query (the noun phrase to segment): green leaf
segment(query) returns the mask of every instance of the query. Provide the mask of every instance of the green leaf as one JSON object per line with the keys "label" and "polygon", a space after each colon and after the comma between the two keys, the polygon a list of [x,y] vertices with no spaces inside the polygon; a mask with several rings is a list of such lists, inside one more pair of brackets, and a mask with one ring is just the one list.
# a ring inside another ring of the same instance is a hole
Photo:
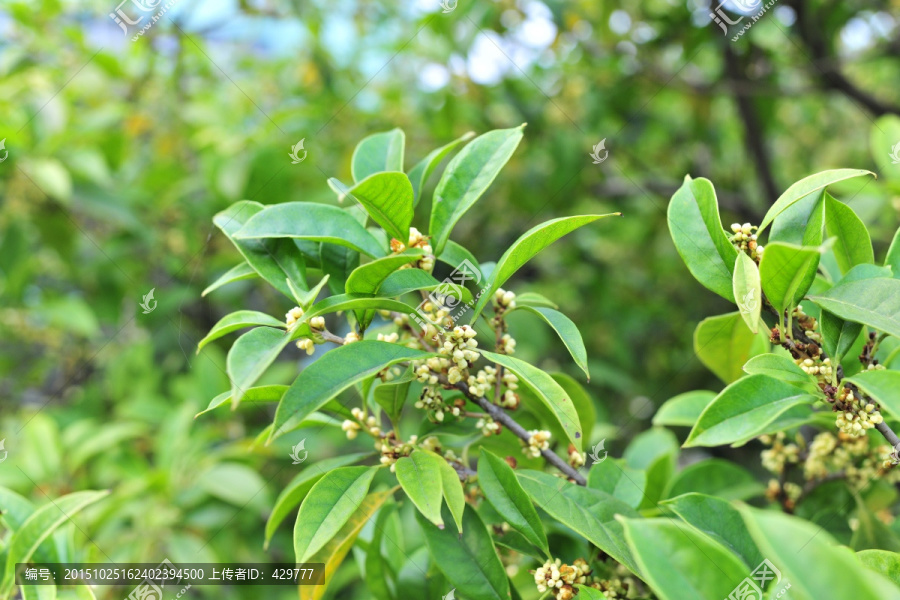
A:
{"label": "green leaf", "polygon": [[692,179],[688,176],[681,187],[672,197],[668,207],[667,216],[669,230],[676,248],[692,275],[704,286],[728,300],[734,302],[732,279],[732,274],[738,251],[732,244],[722,227],[715,191],[711,182],[704,178]]}
{"label": "green leaf", "polygon": [[862,176],[875,174],[867,170],[849,169],[836,169],[818,173],[807,177],[795,183],[786,190],[770,208],[759,227],[758,235],[780,214],[795,203],[812,193],[823,189],[832,184],[849,179]]}
{"label": "green leaf", "polygon": [[520,307],[541,307],[555,309],[559,309],[558,305],[546,297],[535,292],[525,292],[516,295],[516,305]]}
{"label": "green leaf", "polygon": [[[395,513],[396,504],[390,503],[382,507],[378,514],[373,528],[371,541],[365,553],[365,580],[369,593],[377,600],[393,600],[393,595],[388,580],[389,566],[386,557],[382,555],[383,538],[391,516]],[[389,549],[393,551],[393,546]]]}
{"label": "green leaf", "polygon": [[330,275],[326,274],[325,275],[316,286],[309,290],[304,290],[297,287],[288,279],[287,283],[293,297],[299,306],[305,310],[314,302],[330,278]]}
{"label": "green leaf", "polygon": [[359,381],[376,374],[384,369],[397,363],[412,360],[423,360],[437,355],[386,342],[364,340],[341,346],[328,352],[305,368],[296,379],[285,394],[276,411],[273,432],[269,439],[269,443],[283,433],[282,428],[290,419],[300,420],[323,406],[330,400]]}
{"label": "green leaf", "polygon": [[875,399],[893,418],[900,418],[900,371],[874,369],[861,372],[851,377],[846,378],[845,381],[852,383],[858,387],[866,394]]}
{"label": "green leaf", "polygon": [[398,380],[394,380],[380,384],[375,388],[373,398],[383,408],[392,422],[396,422],[399,418],[408,395],[411,384],[415,378],[411,372]]}
{"label": "green leaf", "polygon": [[448,240],[441,253],[436,255],[438,260],[447,264],[455,270],[463,266],[468,271],[475,270],[475,284],[479,284],[483,276],[482,270],[480,264],[471,252],[459,244],[451,240]]}
{"label": "green leaf", "polygon": [[[590,439],[590,435],[593,430],[596,419],[596,413],[592,398],[577,380],[565,373],[558,372],[556,373],[551,373],[551,377],[558,383],[569,396],[573,403],[581,424],[581,430],[586,439]],[[558,439],[564,436],[558,435]]]}
{"label": "green leaf", "polygon": [[727,386],[707,407],[701,415],[683,447],[712,446],[734,443],[769,432],[765,429],[781,414],[793,407],[814,402],[817,398],[793,386],[764,375],[749,375]]}
{"label": "green leaf", "polygon": [[626,465],[624,460],[609,458],[592,464],[588,477],[588,487],[602,491],[622,501],[631,507],[635,508],[639,507],[643,500],[647,477],[645,471],[631,468]]}
{"label": "green leaf", "polygon": [[772,223],[772,227],[768,239],[769,243],[777,241],[806,246],[820,246],[824,240],[825,213],[824,190],[817,190],[799,200],[779,215]]}
{"label": "green leaf", "polygon": [[612,215],[586,215],[554,219],[538,225],[531,229],[516,240],[513,244],[500,258],[487,286],[483,290],[480,298],[473,311],[471,322],[475,322],[478,316],[493,296],[495,291],[503,285],[514,273],[542,250],[567,234],[589,223]]}
{"label": "green leaf", "polygon": [[389,131],[375,134],[366,137],[355,148],[351,161],[351,170],[354,181],[359,182],[373,174],[388,171],[403,171],[405,144],[405,133],[398,128]]}
{"label": "green leaf", "polygon": [[822,310],[819,321],[823,338],[823,347],[827,355],[831,357],[835,366],[840,364],[843,358],[853,346],[862,331],[862,324],[850,321],[846,321],[826,310]]}
{"label": "green leaf", "polygon": [[228,237],[251,267],[271,285],[286,296],[291,297],[291,293],[286,283],[286,279],[291,279],[302,287],[306,287],[305,264],[295,244],[290,240],[245,240],[237,238],[237,232],[255,216],[263,212],[265,208],[261,203],[249,201],[240,201],[213,216],[213,223]]}
{"label": "green leaf", "polygon": [[547,538],[539,517],[525,491],[519,483],[513,470],[506,462],[486,449],[482,449],[478,462],[478,482],[485,497],[491,505],[509,525],[521,533],[528,541],[544,551],[546,556],[550,555]]}
{"label": "green leaf", "polygon": [[781,573],[782,578],[791,582],[790,597],[799,600],[813,600],[823,598],[852,598],[856,600],[880,600],[897,595],[897,591],[888,581],[865,569],[854,557],[852,552],[837,545],[836,541],[820,527],[801,519],[769,510],[763,510],[742,506],[740,510],[747,528],[760,551]]}
{"label": "green leaf", "polygon": [[599,490],[579,486],[549,474],[530,470],[519,470],[517,476],[523,488],[537,505],[555,519],[584,537],[593,544],[635,573],[639,571],[630,551],[623,540],[622,525],[616,520],[616,516],[637,517],[637,512],[625,503]]}
{"label": "green leaf", "polygon": [[884,266],[890,267],[894,278],[900,278],[900,229],[898,229],[894,236],[885,258]]}
{"label": "green leaf", "polygon": [[900,554],[888,551],[875,549],[857,551],[857,556],[861,564],[865,567],[884,576],[896,585],[900,587]]}
{"label": "green leaf", "polygon": [[295,558],[297,563],[305,563],[333,538],[358,509],[367,495],[371,483],[379,467],[341,467],[330,471],[314,484],[301,504],[293,534]]}
{"label": "green leaf", "polygon": [[737,257],[733,275],[733,292],[740,314],[753,334],[758,333],[762,303],[762,295],[759,269],[755,261],[744,252],[740,252]]}
{"label": "green leaf", "polygon": [[837,240],[832,249],[842,273],[849,271],[853,266],[861,264],[874,264],[874,254],[870,237],[866,226],[849,206],[835,199],[830,195],[825,193],[825,219],[826,233],[829,237],[833,237]]}
{"label": "green leaf", "polygon": [[249,310],[243,310],[234,312],[224,317],[216,323],[207,335],[198,343],[197,354],[206,345],[212,341],[239,329],[256,325],[263,326],[280,327],[285,328],[285,323],[267,314],[261,312]]}
{"label": "green leaf", "polygon": [[874,278],[843,283],[839,283],[822,294],[808,297],[814,302],[824,309],[845,320],[864,324],[894,336],[900,337],[900,279]]}
{"label": "green leaf", "polygon": [[302,316],[291,330],[294,334],[292,339],[296,339],[298,335],[298,328],[301,324],[305,324],[311,317],[343,311],[354,310],[386,310],[408,314],[415,312],[414,308],[402,302],[382,297],[373,297],[357,294],[341,294],[325,298],[314,305]]}
{"label": "green leaf", "polygon": [[254,278],[258,276],[257,272],[247,262],[243,262],[228,270],[214,282],[204,289],[200,296],[204,297],[213,291],[229,283],[242,280]]}
{"label": "green leaf", "polygon": [[796,307],[814,282],[821,254],[819,249],[796,246],[779,242],[775,242],[766,246],[759,268],[763,292],[775,308],[782,312]]}
{"label": "green leaf", "polygon": [[422,192],[430,176],[443,159],[460,144],[468,141],[475,136],[475,132],[469,132],[453,141],[432,151],[409,171],[409,178],[412,184],[414,195],[414,205],[417,205],[421,198]]}
{"label": "green leaf", "polygon": [[239,337],[228,352],[226,363],[226,370],[232,385],[231,395],[233,408],[239,404],[244,394],[259,378],[278,356],[291,340],[291,333],[269,327],[257,327]]}
{"label": "green leaf", "polygon": [[439,290],[443,294],[460,299],[465,302],[471,302],[473,298],[471,292],[465,287],[461,285],[448,285],[444,282],[439,281],[421,269],[412,268],[395,271],[386,277],[378,289],[378,295],[388,297],[398,297],[410,292]]}
{"label": "green leaf", "polygon": [[332,294],[339,294],[343,293],[348,276],[360,263],[360,253],[350,248],[333,244],[319,244],[320,251],[319,255],[323,273],[328,275],[328,287]]}
{"label": "green leaf", "polygon": [[328,586],[339,567],[355,542],[362,528],[370,518],[392,494],[394,490],[370,493],[341,529],[309,562],[324,563],[325,567],[319,585],[304,585],[299,587],[300,600],[321,600],[328,591]]}
{"label": "green leaf", "polygon": [[680,394],[668,400],[661,405],[652,421],[652,425],[663,426],[693,426],[703,411],[716,396],[715,392],[704,390],[697,390]]}
{"label": "green leaf", "polygon": [[671,510],[687,523],[733,552],[742,559],[750,570],[762,562],[763,557],[753,542],[740,514],[728,501],[713,496],[696,493],[688,493],[662,502],[663,507]]}
{"label": "green leaf", "polygon": [[24,497],[17,493],[5,487],[0,486],[0,507],[2,507],[2,511],[0,511],[0,520],[9,530],[14,531],[20,528],[25,521],[35,510],[34,505]]}
{"label": "green leaf", "polygon": [[817,379],[813,376],[805,372],[791,359],[786,356],[766,353],[753,357],[744,365],[743,369],[746,373],[767,375],[778,380],[808,391],[815,394],[820,392]]}
{"label": "green leaf", "polygon": [[392,172],[375,173],[367,177],[348,190],[346,194],[360,203],[375,222],[379,224],[391,236],[404,244],[408,243],[410,226],[413,215],[413,189],[409,179],[403,172]]}
{"label": "green leaf", "polygon": [[[434,562],[460,596],[477,600],[510,600],[509,584],[504,568],[494,547],[493,541],[486,527],[472,507],[466,504],[463,520],[464,533],[460,535],[448,529],[439,529],[417,511],[416,517],[422,529],[429,552],[433,558]],[[448,510],[446,516],[451,517]]]}
{"label": "green leaf", "polygon": [[580,421],[573,403],[564,389],[548,374],[524,361],[508,356],[485,351],[480,351],[483,357],[508,369],[516,375],[527,387],[533,391],[541,402],[550,410],[565,432],[568,438],[580,453],[582,446],[582,430]]}
{"label": "green leaf", "polygon": [[353,453],[326,459],[309,465],[293,478],[281,492],[276,500],[266,523],[264,548],[268,548],[269,543],[277,528],[290,513],[306,496],[315,483],[319,481],[325,474],[363,459],[369,454],[363,453]]}
{"label": "green leaf", "polygon": [[607,600],[607,596],[602,592],[596,589],[580,584],[576,584],[575,587],[578,591],[578,595],[581,600]]}
{"label": "green leaf", "polygon": [[396,272],[399,268],[417,261],[422,255],[422,251],[418,249],[410,249],[399,255],[394,255],[374,260],[358,267],[351,272],[346,283],[346,292],[352,294],[374,294],[389,275]]}
{"label": "green leaf", "polygon": [[488,188],[512,155],[523,136],[524,125],[516,128],[491,131],[476,138],[451,160],[444,172],[434,192],[429,232],[432,237],[432,245],[437,256],[441,254],[453,228],[465,212],[469,210]]}
{"label": "green leaf", "polygon": [[8,539],[6,550],[6,566],[3,580],[0,584],[0,593],[9,593],[14,587],[15,564],[28,562],[41,543],[46,539],[59,527],[69,521],[74,515],[87,506],[96,502],[109,494],[107,490],[101,491],[79,491],[58,498],[34,511]]}
{"label": "green leaf", "polygon": [[444,523],[441,517],[442,489],[442,480],[440,464],[444,459],[432,453],[416,449],[410,456],[401,458],[395,463],[395,472],[398,480],[404,491],[422,515],[440,528],[444,529]]}
{"label": "green leaf", "polygon": [[695,492],[713,495],[726,500],[742,500],[751,498],[761,495],[765,492],[765,487],[757,481],[750,472],[736,464],[725,460],[713,458],[691,464],[678,473],[670,483],[668,491],[665,495],[669,498],[690,492]]}
{"label": "green leaf", "polygon": [[441,458],[440,467],[441,474],[442,492],[445,501],[459,532],[463,533],[463,520],[466,503],[464,489],[458,473],[447,461]]}
{"label": "green leaf", "polygon": [[587,354],[581,334],[573,321],[563,314],[551,308],[536,307],[517,304],[516,309],[520,309],[537,315],[550,325],[561,339],[577,365],[585,374],[588,380],[590,379],[587,361]]}
{"label": "green leaf", "polygon": [[243,227],[233,235],[237,240],[268,238],[292,238],[316,241],[340,245],[350,248],[374,258],[384,256],[386,252],[375,237],[364,228],[349,212],[333,206],[308,202],[288,202],[267,207],[249,219]]}
{"label": "green leaf", "polygon": [[743,375],[742,366],[752,357],[767,351],[769,346],[767,337],[763,333],[753,334],[745,325],[739,313],[735,312],[708,318],[699,323],[694,334],[694,349],[700,361],[724,382],[729,384]]}
{"label": "green leaf", "polygon": [[736,556],[716,541],[693,528],[671,519],[623,519],[626,538],[640,567],[641,575],[662,600],[672,600],[725,599],[743,579],[749,575],[747,568]]}

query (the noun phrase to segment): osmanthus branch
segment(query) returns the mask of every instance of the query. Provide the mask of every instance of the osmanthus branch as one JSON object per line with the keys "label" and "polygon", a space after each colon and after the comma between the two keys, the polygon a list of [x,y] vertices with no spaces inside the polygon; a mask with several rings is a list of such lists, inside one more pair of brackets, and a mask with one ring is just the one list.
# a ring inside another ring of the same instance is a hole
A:
{"label": "osmanthus branch", "polygon": [[[530,437],[529,433],[501,408],[488,400],[471,392],[468,385],[461,381],[451,385],[445,376],[441,375],[439,379],[445,386],[454,388],[460,391],[468,398],[480,406],[483,410],[489,414],[494,421],[499,422],[527,444]],[[581,474],[558,455],[549,449],[541,450],[541,455],[551,464],[577,483],[582,486],[586,485],[586,480]]]}

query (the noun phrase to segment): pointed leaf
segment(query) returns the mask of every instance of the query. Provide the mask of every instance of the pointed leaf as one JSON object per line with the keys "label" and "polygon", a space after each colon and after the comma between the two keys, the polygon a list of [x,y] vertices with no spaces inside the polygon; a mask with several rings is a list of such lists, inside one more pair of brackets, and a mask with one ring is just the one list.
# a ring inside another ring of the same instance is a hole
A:
{"label": "pointed leaf", "polygon": [[779,215],[772,223],[772,228],[769,234],[768,240],[769,244],[776,241],[805,246],[820,246],[824,240],[825,213],[824,190],[820,189],[813,192],[799,200]]}
{"label": "pointed leaf", "polygon": [[839,283],[822,294],[812,296],[808,298],[824,309],[845,320],[864,324],[894,336],[900,337],[900,279],[874,278],[843,283]]}
{"label": "pointed leaf", "polygon": [[768,350],[768,339],[763,333],[753,334],[745,325],[738,312],[707,318],[698,325],[694,334],[694,349],[700,361],[723,381],[729,383],[743,376],[742,366],[752,357]]}
{"label": "pointed leaf", "polygon": [[466,504],[462,483],[456,470],[445,460],[441,458],[440,466],[443,497],[452,516],[460,535],[463,531],[463,523],[464,511]]}
{"label": "pointed leaf", "polygon": [[239,329],[256,325],[262,326],[279,327],[285,327],[285,323],[267,314],[261,312],[248,310],[244,310],[234,312],[224,317],[216,323],[207,335],[198,344],[197,353],[210,342]]}
{"label": "pointed leaf", "polygon": [[849,206],[835,199],[831,195],[825,193],[825,224],[827,236],[836,238],[836,242],[832,248],[836,259],[842,273],[849,271],[853,266],[861,264],[874,264],[874,254],[871,240],[866,226]]}
{"label": "pointed leaf", "polygon": [[399,255],[393,255],[378,259],[357,267],[349,276],[346,283],[346,292],[352,294],[373,294],[377,292],[380,286],[388,276],[397,271],[399,268],[417,261],[422,255],[422,251],[418,249],[410,249]]}
{"label": "pointed leaf", "polygon": [[658,410],[652,421],[653,425],[662,426],[693,426],[703,411],[716,396],[715,392],[704,390],[697,390],[678,395],[666,401]]}
{"label": "pointed leaf", "polygon": [[517,479],[513,470],[504,460],[483,448],[478,461],[478,482],[485,497],[493,508],[498,512],[509,525],[521,533],[531,543],[540,548],[549,556],[548,541],[539,517],[531,501]]}
{"label": "pointed leaf", "polygon": [[373,174],[386,171],[403,171],[405,144],[405,133],[398,128],[389,131],[371,135],[363,139],[356,147],[351,159],[351,170],[354,181],[359,182]]}
{"label": "pointed leaf", "polygon": [[862,330],[862,324],[850,321],[846,321],[823,309],[820,316],[819,321],[823,338],[823,347],[827,355],[831,357],[833,362],[837,365],[854,345]]}
{"label": "pointed leaf", "polygon": [[523,136],[524,125],[516,128],[491,131],[476,138],[451,160],[444,172],[434,192],[429,232],[432,237],[432,245],[437,256],[441,254],[453,228],[465,212],[469,210],[488,188],[512,155]]}
{"label": "pointed leaf", "polygon": [[391,172],[375,173],[367,177],[348,190],[346,195],[360,203],[375,222],[379,224],[390,236],[405,244],[409,241],[409,230],[413,215],[413,191],[412,186],[408,178],[403,172]]}
{"label": "pointed leaf", "polygon": [[[279,401],[288,387],[287,385],[269,385],[265,386],[252,387],[244,391],[243,401],[252,403],[257,402],[275,402]],[[228,403],[232,398],[232,394],[230,390],[218,395],[211,400],[207,408],[197,413],[194,418],[196,418]]]}
{"label": "pointed leaf", "polygon": [[228,270],[214,282],[204,289],[200,296],[204,297],[213,291],[229,283],[242,280],[254,278],[258,276],[257,272],[247,262],[243,262]]}
{"label": "pointed leaf", "polygon": [[430,452],[416,450],[410,456],[399,459],[395,465],[395,472],[398,480],[404,491],[422,515],[440,528],[444,529],[444,523],[441,516],[442,490],[442,480],[440,464],[444,459]]}
{"label": "pointed leaf", "polygon": [[643,501],[648,474],[644,471],[628,467],[622,459],[608,458],[592,464],[588,477],[588,487],[602,491],[620,500],[629,506],[635,508],[639,507]]}
{"label": "pointed leaf", "polygon": [[808,248],[776,242],[766,246],[759,268],[763,292],[775,308],[782,312],[789,310],[798,305],[811,286],[815,278],[820,258],[820,251],[816,248]]}
{"label": "pointed leaf", "polygon": [[767,375],[780,381],[790,384],[814,394],[819,393],[818,380],[812,375],[805,372],[791,359],[786,356],[766,353],[753,357],[744,365],[743,369],[746,373]]}
{"label": "pointed leaf", "polygon": [[377,292],[380,296],[389,297],[398,297],[410,292],[439,290],[442,294],[460,299],[464,302],[471,302],[473,298],[471,292],[462,285],[447,286],[444,282],[439,281],[421,269],[411,268],[394,271],[380,285]]}
{"label": "pointed leaf", "polygon": [[590,379],[587,361],[587,354],[581,334],[574,322],[562,313],[550,308],[536,307],[524,305],[519,305],[517,300],[517,308],[537,315],[553,328],[568,349],[577,366],[585,373],[586,377]]}
{"label": "pointed leaf", "polygon": [[469,132],[453,141],[432,151],[409,171],[409,178],[412,184],[414,193],[414,205],[417,205],[421,198],[422,191],[429,177],[442,160],[460,144],[468,141],[475,136],[474,132]]}
{"label": "pointed leaf", "polygon": [[759,268],[753,259],[744,252],[740,252],[737,257],[733,277],[733,293],[741,316],[753,334],[758,334],[762,304],[762,294]]}
{"label": "pointed leaf", "polygon": [[852,383],[874,399],[894,418],[900,418],[900,371],[875,369],[861,372],[844,380]]}
{"label": "pointed leaf", "polygon": [[226,370],[232,385],[232,406],[236,407],[240,402],[244,394],[259,378],[263,373],[274,361],[291,340],[291,333],[269,327],[257,327],[242,335],[229,350],[226,361]]}
{"label": "pointed leaf", "polygon": [[675,475],[670,483],[665,496],[669,498],[690,492],[696,492],[710,494],[726,500],[744,500],[762,495],[765,491],[765,487],[757,481],[751,473],[742,467],[727,460],[712,458],[689,465]]}

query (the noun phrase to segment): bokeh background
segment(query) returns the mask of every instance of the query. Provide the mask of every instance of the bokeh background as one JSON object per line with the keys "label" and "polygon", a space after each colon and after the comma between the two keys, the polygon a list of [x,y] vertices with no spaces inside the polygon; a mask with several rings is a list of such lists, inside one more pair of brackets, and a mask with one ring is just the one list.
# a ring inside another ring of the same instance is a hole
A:
{"label": "bokeh background", "polygon": [[[193,417],[228,386],[223,363],[231,337],[195,353],[196,343],[221,316],[243,307],[283,315],[291,306],[257,280],[238,282],[202,298],[202,290],[237,261],[237,253],[212,225],[211,216],[241,198],[269,204],[295,200],[335,201],[326,178],[348,179],[351,152],[362,136],[400,126],[407,134],[407,169],[430,150],[463,134],[528,123],[524,141],[506,169],[457,229],[454,237],[483,261],[496,260],[510,242],[538,222],[562,215],[621,211],[626,217],[583,229],[546,251],[519,273],[510,288],[550,295],[581,328],[591,357],[590,385],[601,424],[594,433],[614,456],[648,424],[656,406],[681,391],[722,386],[693,356],[692,332],[700,318],[732,309],[692,279],[673,248],[664,219],[668,199],[687,173],[714,181],[726,222],[756,222],[787,185],[816,171],[841,167],[872,169],[879,180],[856,180],[833,190],[871,225],[878,258],[885,252],[900,211],[900,169],[888,156],[900,136],[899,0],[782,0],[736,42],[710,22],[706,0],[642,0],[638,2],[495,0],[380,2],[349,0],[180,0],[136,42],[109,17],[116,0],[1,0],[0,5],[0,134],[9,156],[0,164],[0,433],[9,456],[0,466],[0,483],[41,504],[73,490],[110,489],[112,495],[64,528],[80,561],[292,561],[290,518],[264,551],[263,526],[274,499],[293,475],[287,450],[302,434],[269,448],[252,442],[271,419],[271,411],[254,406]],[[512,321],[520,356],[580,377],[551,331]],[[322,429],[305,443],[317,460],[356,450],[338,430]],[[332,598],[369,598],[350,557],[333,585]],[[193,597],[258,598],[259,590],[209,587],[190,590]],[[296,352],[283,357],[266,381],[289,384],[299,366]],[[303,138],[308,157],[291,165],[289,149]],[[603,139],[609,159],[594,165],[588,152]],[[138,305],[151,288],[158,307],[146,315]],[[733,20],[750,12],[730,2],[723,7]],[[296,590],[281,587],[265,597],[294,598]],[[758,470],[752,448],[743,459]],[[427,230],[427,213],[413,223]],[[139,15],[129,0],[122,10]]]}

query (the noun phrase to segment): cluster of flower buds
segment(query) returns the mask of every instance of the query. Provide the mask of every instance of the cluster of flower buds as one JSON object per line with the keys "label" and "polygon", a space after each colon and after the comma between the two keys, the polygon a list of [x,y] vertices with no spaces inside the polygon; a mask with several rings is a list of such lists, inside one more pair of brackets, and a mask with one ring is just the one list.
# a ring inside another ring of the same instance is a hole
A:
{"label": "cluster of flower buds", "polygon": [[285,316],[286,324],[288,329],[292,328],[303,315],[304,311],[301,307],[297,306],[288,311]]}
{"label": "cluster of flower buds", "polygon": [[542,430],[533,430],[528,432],[529,434],[529,438],[523,450],[526,455],[536,458],[540,456],[542,451],[549,449],[549,440],[552,434],[548,431]]}
{"label": "cluster of flower buds", "polygon": [[516,340],[508,334],[503,334],[496,348],[497,352],[502,354],[511,355],[515,353],[516,344]]}
{"label": "cluster of flower buds", "polygon": [[849,436],[854,437],[864,436],[868,430],[883,422],[883,418],[877,406],[864,398],[860,397],[859,392],[854,390],[851,386],[845,385],[835,403],[835,409],[839,411],[836,420],[836,424],[839,430]]}
{"label": "cluster of flower buds", "polygon": [[795,361],[805,373],[815,376],[820,383],[830,383],[833,379],[834,371],[830,358],[823,358],[818,357],[815,359],[808,358],[804,359],[799,359]]}
{"label": "cluster of flower buds", "polygon": [[496,422],[489,416],[486,416],[478,419],[476,423],[476,428],[480,430],[485,437],[493,435],[499,435],[502,430],[502,426]]}
{"label": "cluster of flower buds", "polygon": [[444,399],[438,387],[425,385],[419,399],[415,404],[416,408],[427,410],[436,422],[442,422],[447,414],[457,417],[461,415],[466,402],[461,398],[456,399],[452,404],[448,404]]}
{"label": "cluster of flower buds", "polygon": [[394,432],[390,431],[385,435],[375,440],[375,449],[381,453],[380,461],[382,465],[390,465],[391,472],[395,472],[395,463],[401,458],[410,455],[415,447],[418,439],[414,434],[407,442],[398,441]]}
{"label": "cluster of flower buds", "polygon": [[515,292],[504,290],[500,287],[495,293],[493,299],[493,305],[496,313],[500,314],[509,310],[516,308],[516,296]]}
{"label": "cluster of flower buds", "polygon": [[571,466],[577,469],[583,466],[586,462],[586,454],[580,453],[573,444],[569,444],[568,449],[568,461]]}
{"label": "cluster of flower buds", "polygon": [[388,334],[378,333],[377,338],[378,341],[382,341],[392,343],[396,343],[399,339],[399,335],[396,331]]}
{"label": "cluster of flower buds", "polygon": [[382,432],[375,417],[371,415],[367,417],[361,408],[355,407],[350,411],[355,420],[344,420],[342,424],[342,430],[346,432],[347,438],[351,440],[356,438],[359,431],[364,427],[369,434],[377,438],[382,436]]}
{"label": "cluster of flower buds", "polygon": [[535,583],[539,592],[543,594],[549,591],[556,600],[571,600],[579,592],[573,587],[577,584],[583,585],[589,583],[589,578],[592,572],[587,562],[582,559],[576,559],[572,565],[565,564],[559,559],[549,560],[533,572]]}
{"label": "cluster of flower buds", "polygon": [[468,325],[454,327],[448,332],[447,339],[438,350],[439,354],[447,357],[454,364],[447,371],[448,380],[451,385],[463,380],[464,375],[471,363],[477,360],[480,356],[475,350],[478,344],[475,339],[476,331]]}
{"label": "cluster of flower buds", "polygon": [[734,235],[729,240],[740,250],[757,259],[761,258],[764,250],[763,246],[757,244],[757,236],[754,232],[759,228],[748,223],[742,225],[737,223],[733,223],[730,228]]}
{"label": "cluster of flower buds", "polygon": [[480,397],[484,397],[496,382],[496,377],[497,369],[491,366],[487,366],[480,370],[474,375],[469,375],[467,382],[470,392],[475,395]]}
{"label": "cluster of flower buds", "polygon": [[360,341],[361,339],[358,333],[354,331],[351,331],[345,336],[344,341],[345,344],[348,344]]}
{"label": "cluster of flower buds", "polygon": [[411,227],[407,245],[395,238],[391,238],[390,247],[393,252],[398,254],[409,248],[421,248],[425,255],[416,262],[416,267],[429,272],[433,269],[435,259],[433,254],[433,250],[429,242],[429,238],[425,236],[415,227]]}
{"label": "cluster of flower buds", "polygon": [[313,339],[309,338],[304,338],[297,341],[296,344],[297,348],[306,351],[307,355],[312,355],[315,351],[315,343]]}
{"label": "cluster of flower buds", "polygon": [[[800,447],[794,443],[785,443],[785,436],[784,432],[779,432],[773,436],[769,435],[764,435],[759,438],[761,442],[772,447],[761,452],[761,459],[763,467],[772,473],[780,475],[784,470],[786,464],[795,464],[799,461],[800,453]],[[799,440],[803,440],[800,436]]]}

